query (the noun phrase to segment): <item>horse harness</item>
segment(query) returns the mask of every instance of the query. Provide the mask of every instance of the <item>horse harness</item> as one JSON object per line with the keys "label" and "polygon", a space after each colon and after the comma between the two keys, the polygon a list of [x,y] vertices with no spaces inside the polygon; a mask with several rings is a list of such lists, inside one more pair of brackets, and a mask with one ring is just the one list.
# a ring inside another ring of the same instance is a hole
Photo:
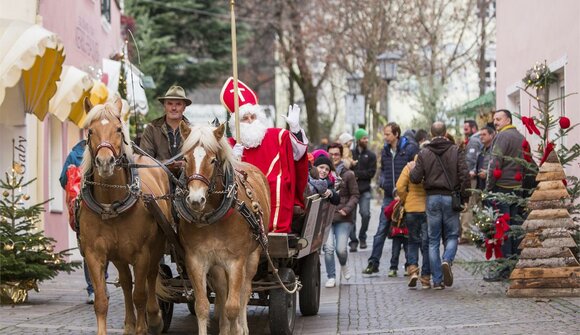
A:
{"label": "horse harness", "polygon": [[[210,181],[204,176],[196,174],[187,177],[183,171],[180,177],[180,185],[177,187],[173,201],[174,206],[179,216],[187,222],[203,226],[212,224],[231,214],[236,209],[248,224],[252,232],[253,238],[259,242],[262,247],[266,250],[268,245],[267,238],[263,226],[263,213],[259,204],[254,199],[254,192],[247,180],[248,176],[245,171],[235,170],[230,163],[222,164],[220,160],[215,160],[216,167]],[[187,206],[186,199],[188,192],[187,188],[180,188],[181,185],[185,185],[194,180],[200,181],[208,186],[208,195],[215,194],[223,194],[220,204],[215,210],[207,213],[200,211],[193,211]],[[245,202],[239,199],[238,194],[238,183],[243,187],[247,196],[250,200],[252,205],[250,209]],[[223,191],[217,191],[216,188],[217,179],[221,176]],[[226,168],[221,168],[223,164]]]}

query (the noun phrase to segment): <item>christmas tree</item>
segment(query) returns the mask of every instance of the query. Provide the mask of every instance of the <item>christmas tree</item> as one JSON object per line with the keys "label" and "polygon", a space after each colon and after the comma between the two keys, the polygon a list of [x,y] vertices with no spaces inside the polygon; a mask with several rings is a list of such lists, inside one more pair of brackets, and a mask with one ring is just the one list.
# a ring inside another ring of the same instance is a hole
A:
{"label": "christmas tree", "polygon": [[43,232],[37,228],[45,204],[50,200],[27,206],[26,201],[30,200],[30,196],[23,192],[23,188],[33,183],[35,179],[25,182],[23,176],[24,168],[17,163],[13,163],[13,167],[9,173],[5,173],[5,180],[0,179],[0,187],[2,194],[0,201],[0,303],[19,303],[24,302],[30,289],[38,290],[37,284],[45,280],[54,278],[61,270],[69,273],[74,269],[80,267],[81,262],[68,262],[66,257],[70,255],[67,249],[59,252],[54,251],[56,241],[52,238],[45,236]]}
{"label": "christmas tree", "polygon": [[[557,81],[557,77],[544,62],[536,64],[527,71],[523,79],[524,87],[520,89],[532,98],[536,103],[533,107],[535,112],[530,111],[529,116],[513,115],[520,118],[527,134],[533,144],[537,144],[533,150],[528,138],[522,142],[523,158],[503,157],[503,159],[515,161],[522,166],[523,173],[519,176],[525,186],[527,177],[534,181],[538,172],[538,167],[535,162],[541,167],[550,156],[558,155],[556,160],[564,166],[569,165],[580,156],[580,146],[577,142],[568,148],[564,143],[564,138],[579,124],[571,125],[570,119],[565,116],[554,116],[554,105],[569,95],[551,99],[549,95],[549,86]],[[496,260],[485,262],[473,262],[470,266],[475,273],[484,270],[511,272],[518,261],[518,255],[513,256],[509,259],[503,259],[499,250],[504,239],[510,236],[522,237],[526,232],[519,226],[511,226],[506,230],[505,219],[493,208],[483,206],[474,208],[474,218],[471,228],[470,234],[475,245],[485,251],[488,261],[495,255]],[[520,189],[524,197],[490,192],[481,192],[482,200],[497,201],[510,204],[516,204],[521,208],[529,210],[528,197],[535,188],[535,183],[528,189]],[[567,194],[571,199],[567,206],[570,213],[580,213],[580,205],[573,205],[575,200],[580,196],[580,187],[577,177],[563,175],[562,183],[567,187]],[[558,208],[563,199],[557,199],[553,206]],[[524,211],[521,217],[515,218],[521,222],[528,213]],[[576,243],[578,243],[580,234],[576,231]]]}

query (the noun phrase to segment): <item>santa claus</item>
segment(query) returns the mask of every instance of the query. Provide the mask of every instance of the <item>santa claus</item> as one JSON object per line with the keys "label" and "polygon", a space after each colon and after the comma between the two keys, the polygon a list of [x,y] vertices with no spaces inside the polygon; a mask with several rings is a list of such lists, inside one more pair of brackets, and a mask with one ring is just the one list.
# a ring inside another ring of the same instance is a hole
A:
{"label": "santa claus", "polygon": [[[239,82],[241,88],[239,101],[241,105],[239,109],[240,129],[240,139],[230,138],[230,142],[233,146],[234,154],[242,160],[258,167],[265,175],[269,183],[271,196],[271,212],[269,230],[273,232],[287,233],[291,231],[292,218],[295,206],[304,209],[304,191],[306,186],[308,173],[307,148],[308,140],[304,131],[299,124],[300,108],[296,105],[290,106],[288,114],[285,118],[290,130],[278,128],[268,128],[266,115],[261,107],[257,103],[257,97],[247,86]],[[233,111],[233,106],[229,102],[234,100],[228,93],[233,94],[233,90],[228,89],[229,79],[222,91],[222,101],[228,110]],[[235,119],[232,115],[229,124],[231,130],[235,130]]]}

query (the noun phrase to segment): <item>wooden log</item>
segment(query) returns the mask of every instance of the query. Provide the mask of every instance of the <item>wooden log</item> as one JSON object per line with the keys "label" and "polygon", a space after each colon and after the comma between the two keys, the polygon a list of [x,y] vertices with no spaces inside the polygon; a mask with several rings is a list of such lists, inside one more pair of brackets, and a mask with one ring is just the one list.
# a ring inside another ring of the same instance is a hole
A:
{"label": "wooden log", "polygon": [[523,225],[523,228],[527,231],[534,231],[541,228],[574,228],[574,221],[570,218],[561,218],[557,219],[552,219],[548,220],[546,219],[530,220],[526,220]]}
{"label": "wooden log", "polygon": [[536,178],[536,181],[561,181],[561,180],[566,178],[564,171],[559,171],[561,172],[539,172]]}
{"label": "wooden log", "polygon": [[548,219],[563,218],[567,218],[571,217],[567,209],[562,209],[556,208],[558,209],[550,209],[532,210],[529,214],[527,218],[528,219],[530,220],[535,219]]}
{"label": "wooden log", "polygon": [[572,206],[571,200],[569,198],[565,198],[563,199],[554,200],[536,201],[529,201],[527,205],[528,208],[533,210],[538,209],[543,209],[562,208],[566,208],[566,209]]}
{"label": "wooden log", "polygon": [[539,236],[542,241],[547,239],[550,238],[564,238],[571,237],[572,234],[568,229],[564,228],[547,228],[537,232]]}
{"label": "wooden log", "polygon": [[539,190],[543,191],[546,190],[550,190],[565,189],[566,188],[562,181],[541,181],[537,186],[535,190]]}
{"label": "wooden log", "polygon": [[580,280],[580,267],[560,267],[556,268],[528,268],[514,269],[510,275],[510,279],[542,278],[576,278],[576,280]]}
{"label": "wooden log", "polygon": [[542,247],[538,248],[526,248],[521,251],[520,259],[534,259],[551,258],[570,257],[574,256],[570,248],[566,247],[551,247],[545,248]]}
{"label": "wooden log", "polygon": [[561,189],[559,190],[552,190],[534,191],[530,198],[530,201],[536,201],[555,200],[569,198],[570,196],[567,190],[565,189]]}
{"label": "wooden log", "polygon": [[510,289],[521,289],[544,288],[580,288],[580,280],[577,278],[535,278],[533,279],[520,279],[510,280]]}
{"label": "wooden log", "polygon": [[539,171],[540,173],[545,172],[564,172],[564,170],[561,164],[557,163],[551,163],[545,162],[539,169]]}
{"label": "wooden log", "polygon": [[510,297],[580,297],[580,289],[576,288],[551,288],[539,289],[533,288],[531,289],[508,289],[507,296]]}
{"label": "wooden log", "polygon": [[570,236],[566,237],[558,238],[548,238],[542,241],[542,247],[546,248],[557,247],[562,247],[573,248],[577,247],[577,245],[573,238]]}
{"label": "wooden log", "polygon": [[517,249],[521,249],[520,250],[527,248],[535,248],[542,247],[542,242],[539,238],[539,236],[532,236],[528,237],[526,236],[521,242]]}
{"label": "wooden log", "polygon": [[541,267],[550,268],[572,266],[580,266],[580,263],[573,257],[564,257],[562,258],[558,258],[536,259],[520,259],[516,265],[516,268],[530,268]]}

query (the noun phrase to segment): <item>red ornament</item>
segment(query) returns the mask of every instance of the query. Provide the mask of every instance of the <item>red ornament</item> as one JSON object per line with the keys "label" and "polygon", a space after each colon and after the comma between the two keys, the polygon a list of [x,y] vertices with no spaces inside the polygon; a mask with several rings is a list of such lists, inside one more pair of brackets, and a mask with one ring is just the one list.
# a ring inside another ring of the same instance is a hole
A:
{"label": "red ornament", "polygon": [[561,116],[559,120],[559,124],[562,129],[566,129],[570,127],[571,124],[570,119],[564,116]]}
{"label": "red ornament", "polygon": [[516,181],[520,182],[522,180],[522,176],[521,172],[518,171],[515,175],[514,178]]}
{"label": "red ornament", "polygon": [[523,156],[526,161],[528,162],[532,162],[531,149],[529,142],[525,139],[524,139],[522,143]]}
{"label": "red ornament", "polygon": [[493,175],[496,180],[501,178],[502,174],[501,168],[500,170],[496,165],[496,167],[493,172]]}

